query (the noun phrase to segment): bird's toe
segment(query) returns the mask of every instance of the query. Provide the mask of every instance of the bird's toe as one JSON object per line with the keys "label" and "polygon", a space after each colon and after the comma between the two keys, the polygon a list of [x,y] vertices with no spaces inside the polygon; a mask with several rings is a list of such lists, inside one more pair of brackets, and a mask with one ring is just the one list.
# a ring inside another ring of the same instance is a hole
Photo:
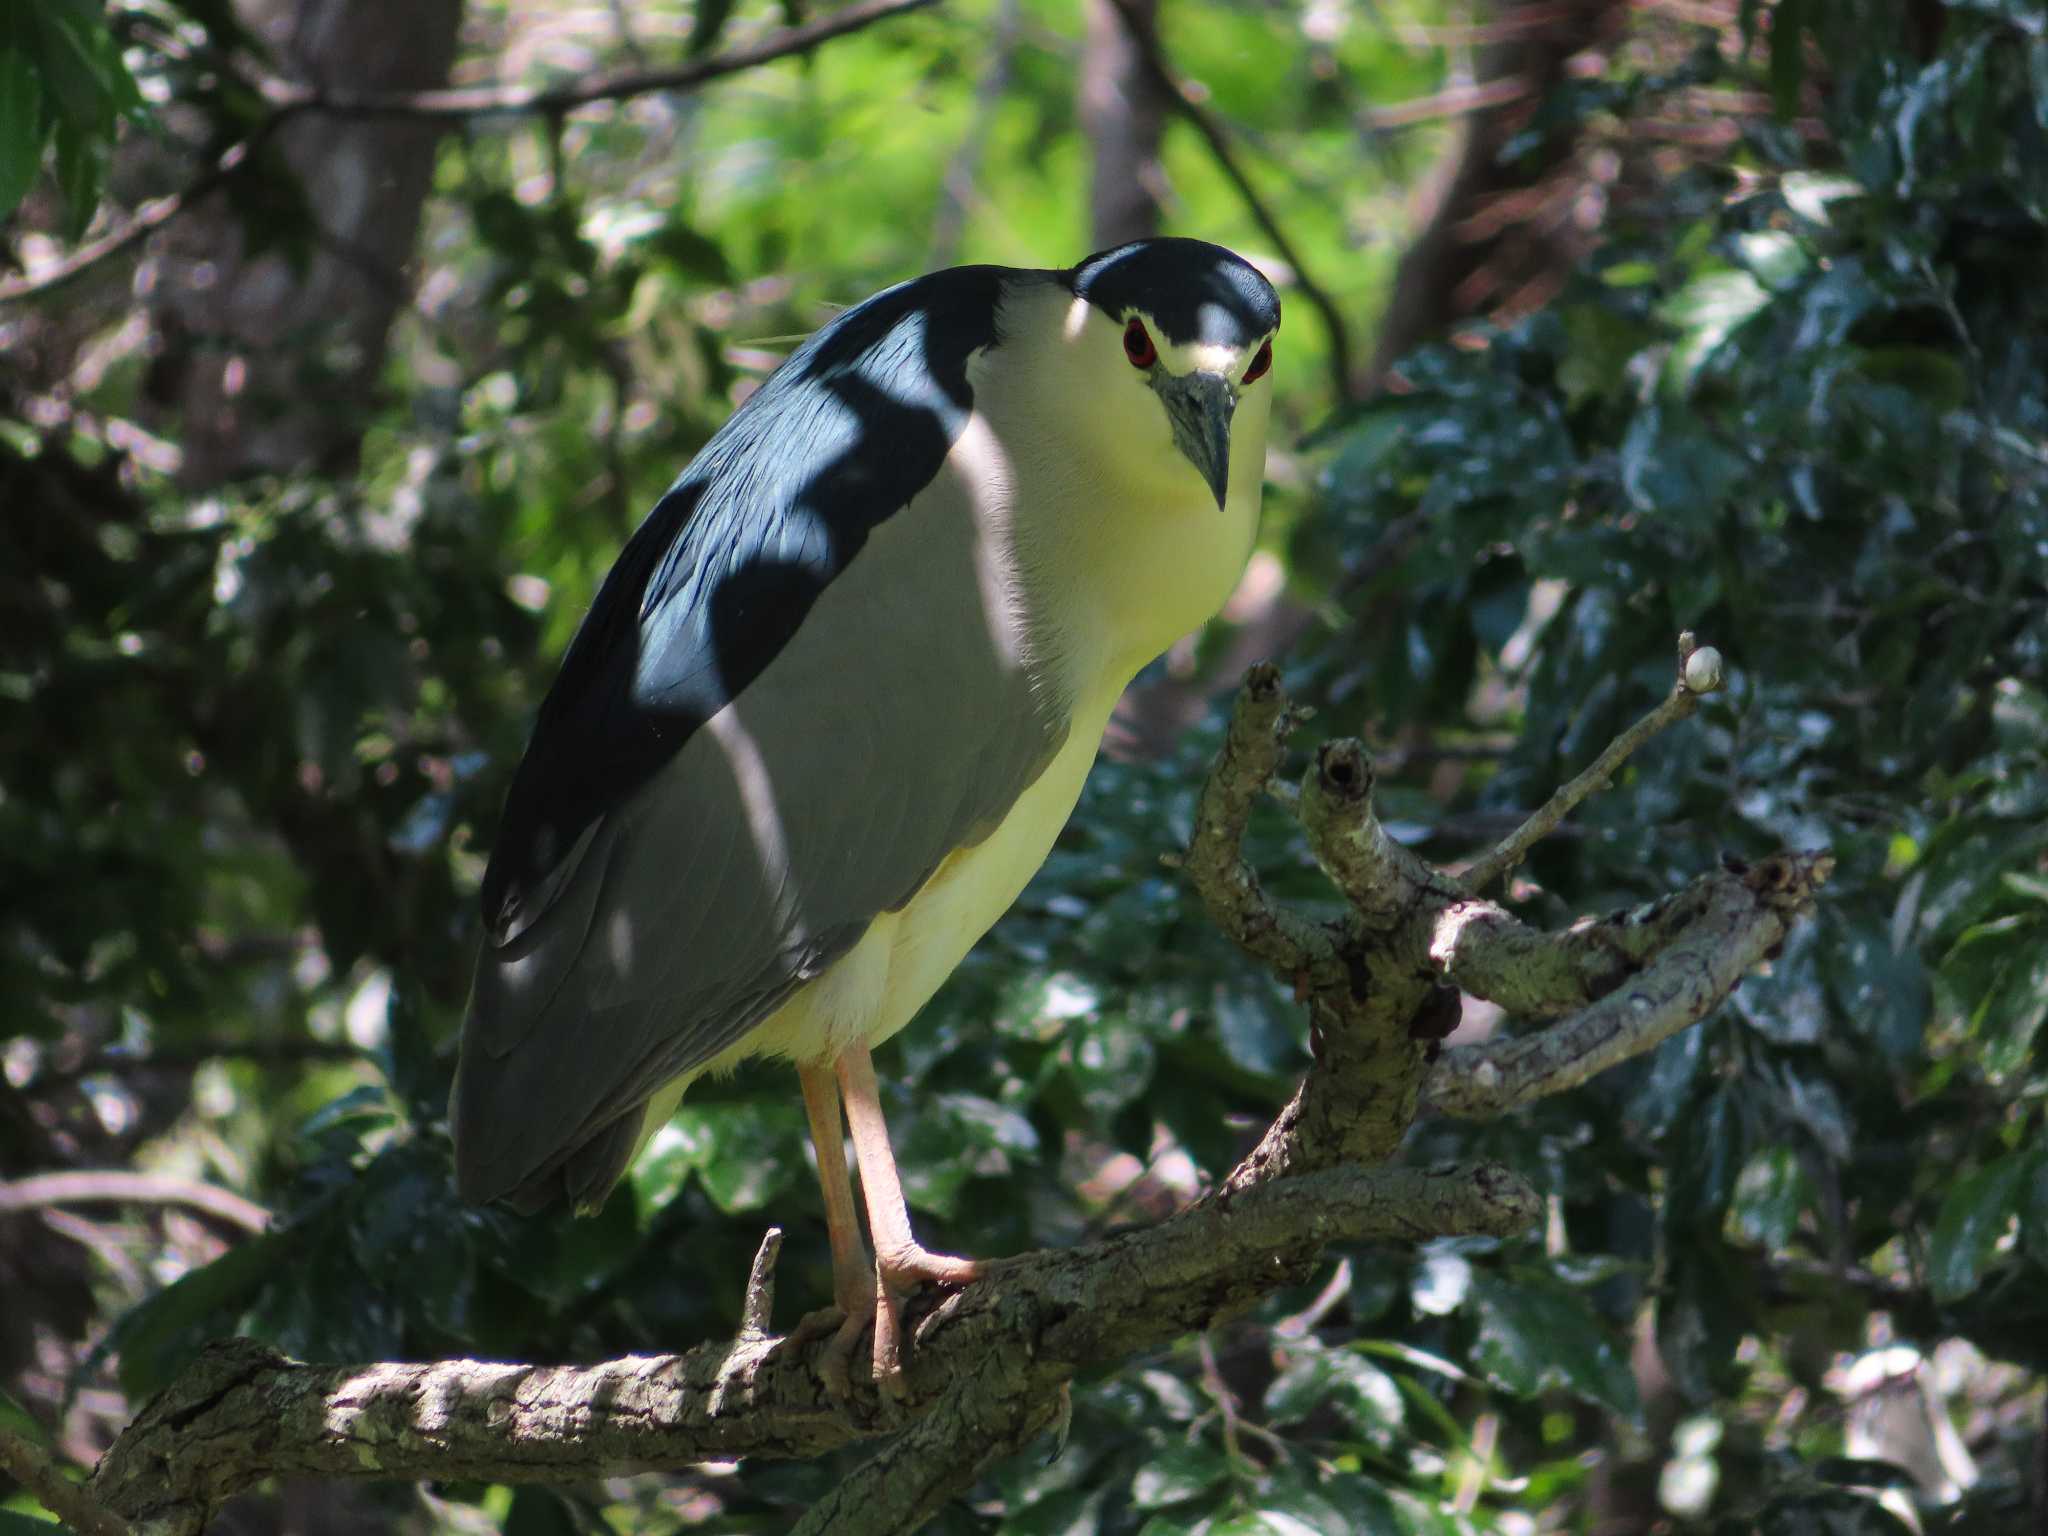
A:
{"label": "bird's toe", "polygon": [[963,1286],[981,1277],[988,1270],[984,1261],[933,1252],[914,1243],[878,1255],[877,1268],[885,1289],[895,1294],[906,1294],[920,1284]]}

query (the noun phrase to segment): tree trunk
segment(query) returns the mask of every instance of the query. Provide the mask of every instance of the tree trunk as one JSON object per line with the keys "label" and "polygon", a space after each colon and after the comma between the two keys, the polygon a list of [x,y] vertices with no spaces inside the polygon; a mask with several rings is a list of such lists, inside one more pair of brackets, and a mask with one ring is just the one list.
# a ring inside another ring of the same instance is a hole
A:
{"label": "tree trunk", "polygon": [[[249,249],[238,210],[219,194],[170,231],[155,252],[148,290],[160,347],[150,393],[184,449],[180,483],[198,489],[255,473],[351,472],[394,318],[409,296],[412,254],[442,124],[391,119],[343,121],[308,113],[283,126],[270,151],[292,179],[258,183],[266,196],[303,201],[307,241],[301,250]],[[462,0],[240,0],[241,18],[271,46],[276,70],[294,79],[360,90],[425,88],[445,84],[454,54]]]}
{"label": "tree trunk", "polygon": [[[1087,32],[1078,100],[1080,121],[1094,154],[1090,206],[1093,247],[1100,250],[1159,234],[1164,177],[1159,151],[1167,106],[1126,21],[1108,0],[1087,0]],[[1156,18],[1157,0],[1130,0],[1130,8],[1149,24]]]}

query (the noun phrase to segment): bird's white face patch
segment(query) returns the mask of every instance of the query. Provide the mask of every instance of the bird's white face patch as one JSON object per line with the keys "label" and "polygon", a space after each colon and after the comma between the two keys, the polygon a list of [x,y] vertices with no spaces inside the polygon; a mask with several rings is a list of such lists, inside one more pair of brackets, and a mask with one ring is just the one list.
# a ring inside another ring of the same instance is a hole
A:
{"label": "bird's white face patch", "polygon": [[[1157,353],[1157,366],[1175,375],[1203,372],[1219,375],[1231,381],[1234,394],[1241,394],[1248,386],[1242,381],[1262,345],[1273,338],[1270,333],[1244,346],[1202,341],[1175,343],[1166,338],[1154,318],[1144,310],[1133,309],[1125,320],[1135,319],[1143,325]],[[1133,373],[1146,371],[1134,368]]]}

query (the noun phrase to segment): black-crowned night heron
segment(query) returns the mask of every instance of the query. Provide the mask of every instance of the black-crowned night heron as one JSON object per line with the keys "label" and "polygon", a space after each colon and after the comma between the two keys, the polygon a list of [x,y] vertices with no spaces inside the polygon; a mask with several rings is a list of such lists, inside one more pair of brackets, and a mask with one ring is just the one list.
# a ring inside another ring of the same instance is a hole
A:
{"label": "black-crowned night heron", "polygon": [[[1278,298],[1266,279],[1230,251],[1188,239],[1127,244],[1060,271],[959,267],[896,286],[845,312],[809,339],[717,432],[624,548],[566,654],[510,793],[481,894],[486,922],[451,1108],[462,1194],[532,1208],[560,1195],[594,1210],[696,1078],[758,1053],[788,1057],[798,1068],[823,1186],[844,1352],[874,1311],[876,1380],[897,1383],[897,1300],[919,1281],[964,1283],[978,1266],[922,1249],[912,1235],[877,1096],[869,1048],[905,1026],[1038,869],[1075,803],[1117,698],[1140,667],[1216,612],[1241,576],[1258,523]],[[858,1161],[876,1262],[865,1257],[843,1156],[842,1097]]]}

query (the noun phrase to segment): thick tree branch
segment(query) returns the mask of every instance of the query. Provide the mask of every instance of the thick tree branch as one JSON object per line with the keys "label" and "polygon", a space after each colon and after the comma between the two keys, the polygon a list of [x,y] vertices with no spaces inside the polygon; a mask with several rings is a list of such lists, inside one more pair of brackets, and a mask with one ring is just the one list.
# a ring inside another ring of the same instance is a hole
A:
{"label": "thick tree branch", "polygon": [[1448,896],[1452,889],[1425,862],[1389,837],[1372,808],[1375,774],[1371,758],[1359,742],[1344,739],[1324,745],[1303,781],[1299,805],[1302,828],[1318,865],[1370,930],[1387,932],[1433,890]]}
{"label": "thick tree branch", "polygon": [[827,1342],[744,1338],[703,1345],[685,1354],[556,1367],[464,1361],[344,1366],[304,1365],[244,1339],[213,1346],[135,1419],[104,1458],[91,1485],[103,1503],[161,1536],[197,1533],[224,1499],[266,1477],[465,1479],[511,1482],[572,1480],[735,1457],[803,1458],[919,1420],[935,1422],[887,1454],[897,1483],[879,1472],[860,1486],[915,1490],[886,1496],[891,1521],[869,1523],[865,1504],[840,1523],[811,1521],[807,1531],[905,1530],[960,1480],[939,1466],[944,1446],[1018,1444],[1051,1418],[1059,1386],[1077,1370],[1154,1347],[1236,1312],[1306,1272],[1327,1243],[1518,1231],[1536,1217],[1541,1202],[1520,1178],[1493,1165],[1425,1170],[1334,1170],[1199,1205],[1155,1227],[1081,1249],[1015,1259],[915,1320],[905,1406],[897,1410],[864,1381],[844,1403],[827,1394],[816,1369]]}
{"label": "thick tree branch", "polygon": [[1493,903],[1479,898],[1459,900],[1438,912],[1428,953],[1449,982],[1520,1017],[1546,1019],[1571,1013],[1605,997],[1702,914],[1710,898],[1713,876],[1668,897],[1597,920],[1585,919],[1561,933],[1547,933],[1524,924]]}
{"label": "thick tree branch", "polygon": [[1830,855],[1782,854],[1742,871],[1710,877],[1701,883],[1706,899],[1695,917],[1640,973],[1587,1009],[1540,1032],[1502,1042],[1444,1051],[1424,1086],[1428,1103],[1450,1114],[1490,1116],[1537,1098],[1568,1090],[1627,1059],[1651,1049],[1716,1008],[1751,969],[1777,951],[1794,920],[1806,910],[1834,867]]}

